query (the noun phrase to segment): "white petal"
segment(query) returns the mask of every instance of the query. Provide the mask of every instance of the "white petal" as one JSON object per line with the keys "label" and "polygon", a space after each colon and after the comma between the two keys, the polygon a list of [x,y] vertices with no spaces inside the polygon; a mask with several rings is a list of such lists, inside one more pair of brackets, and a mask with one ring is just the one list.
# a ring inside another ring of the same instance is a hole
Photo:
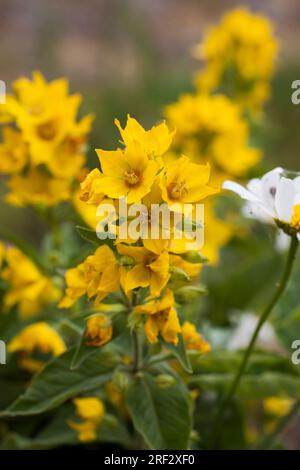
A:
{"label": "white petal", "polygon": [[279,183],[275,197],[275,207],[278,219],[283,222],[290,223],[293,214],[293,210],[295,194],[295,188],[292,180],[288,179],[289,178],[282,177]]}
{"label": "white petal", "polygon": [[239,184],[235,182],[229,181],[225,181],[222,186],[223,189],[226,189],[234,192],[240,196],[241,198],[251,202],[256,202],[259,200],[258,196],[253,193]]}

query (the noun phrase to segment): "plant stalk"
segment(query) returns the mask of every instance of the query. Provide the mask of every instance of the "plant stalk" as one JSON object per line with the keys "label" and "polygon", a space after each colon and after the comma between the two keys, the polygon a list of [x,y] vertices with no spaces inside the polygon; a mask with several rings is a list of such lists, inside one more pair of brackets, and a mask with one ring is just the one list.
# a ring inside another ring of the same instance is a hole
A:
{"label": "plant stalk", "polygon": [[239,368],[233,381],[225,397],[222,402],[216,418],[216,422],[211,441],[213,445],[217,445],[219,436],[222,429],[222,421],[226,410],[237,390],[250,358],[255,346],[257,338],[264,324],[282,295],[286,287],[291,274],[299,243],[296,236],[292,236],[291,238],[289,250],[287,259],[281,280],[270,302],[262,314],[254,332]]}

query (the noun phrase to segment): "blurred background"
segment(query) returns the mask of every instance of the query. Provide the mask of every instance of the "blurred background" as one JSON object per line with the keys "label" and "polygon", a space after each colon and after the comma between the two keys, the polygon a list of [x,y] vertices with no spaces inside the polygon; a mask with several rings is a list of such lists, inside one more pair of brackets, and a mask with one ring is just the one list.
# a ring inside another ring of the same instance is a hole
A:
{"label": "blurred background", "polygon": [[[82,112],[95,112],[96,118],[91,139],[90,162],[95,163],[96,159],[93,149],[97,147],[110,148],[119,136],[113,122],[114,117],[124,120],[127,113],[131,113],[146,126],[161,118],[163,106],[175,99],[181,92],[193,90],[193,74],[199,67],[199,63],[191,56],[191,48],[203,38],[203,34],[208,27],[218,22],[223,13],[236,6],[243,5],[265,14],[274,21],[281,47],[278,70],[275,77],[272,99],[268,106],[269,119],[263,138],[266,159],[273,165],[277,163],[296,169],[300,144],[300,134],[298,130],[300,107],[291,104],[291,81],[300,78],[300,39],[300,10],[298,0],[276,0],[262,2],[258,0],[239,1],[221,0],[210,1],[202,0],[81,0],[26,0],[1,0],[0,35],[1,79],[5,81],[9,90],[13,81],[22,75],[29,76],[33,70],[41,70],[48,80],[64,76],[69,79],[71,90],[80,92],[83,96]],[[30,220],[24,211],[8,210],[3,205],[0,209],[0,223],[11,224],[18,218],[18,227],[27,231]]]}

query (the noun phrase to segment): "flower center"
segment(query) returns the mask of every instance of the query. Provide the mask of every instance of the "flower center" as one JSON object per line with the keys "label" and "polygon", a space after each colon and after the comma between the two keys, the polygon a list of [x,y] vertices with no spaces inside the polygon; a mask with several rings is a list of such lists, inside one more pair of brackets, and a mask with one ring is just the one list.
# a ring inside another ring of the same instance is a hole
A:
{"label": "flower center", "polygon": [[294,210],[291,222],[291,226],[297,230],[298,231],[300,231],[300,204],[295,206],[294,205]]}
{"label": "flower center", "polygon": [[168,192],[170,199],[176,200],[181,199],[182,196],[188,192],[185,186],[185,181],[181,181],[179,182],[175,182],[171,183],[168,187]]}
{"label": "flower center", "polygon": [[129,186],[133,186],[137,185],[140,181],[140,176],[138,172],[137,171],[130,168],[124,172],[124,177],[125,181]]}
{"label": "flower center", "polygon": [[56,135],[57,131],[57,127],[55,121],[50,121],[46,122],[37,126],[37,133],[40,138],[44,140],[49,141],[53,139]]}

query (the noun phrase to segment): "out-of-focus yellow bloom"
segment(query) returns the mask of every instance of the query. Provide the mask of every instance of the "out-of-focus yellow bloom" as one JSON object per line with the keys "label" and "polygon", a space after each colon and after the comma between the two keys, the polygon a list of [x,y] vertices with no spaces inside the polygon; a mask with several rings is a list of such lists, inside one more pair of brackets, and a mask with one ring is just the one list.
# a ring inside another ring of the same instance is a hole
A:
{"label": "out-of-focus yellow bloom", "polygon": [[195,56],[204,61],[204,68],[197,76],[196,80],[198,88],[203,92],[210,92],[222,87],[233,98],[246,107],[258,111],[269,96],[270,89],[269,82],[272,76],[278,49],[278,44],[274,36],[272,24],[267,18],[257,14],[253,14],[245,8],[238,8],[224,15],[219,25],[208,31],[203,43],[195,47]]}
{"label": "out-of-focus yellow bloom", "polygon": [[58,300],[60,296],[60,292],[58,288],[54,286],[53,282],[42,274],[32,261],[16,248],[12,247],[6,249],[5,259],[6,265],[2,272],[1,277],[9,283],[9,287],[4,296],[4,307],[7,311],[18,304],[20,314],[24,319],[32,316],[39,312],[44,307],[49,304]]}
{"label": "out-of-focus yellow bloom", "polygon": [[135,307],[134,312],[137,314],[143,314],[148,316],[144,327],[147,338],[150,343],[155,343],[158,339],[159,333],[165,341],[176,345],[178,342],[178,335],[181,331],[181,329],[175,306],[174,296],[171,290],[167,289],[162,299],[154,299],[145,304]]}
{"label": "out-of-focus yellow bloom", "polygon": [[149,287],[151,296],[158,296],[167,283],[170,277],[169,270],[169,254],[166,252],[156,254],[142,247],[136,247],[120,244],[117,247],[119,253],[124,256],[127,256],[133,259],[136,264],[128,270],[124,267],[120,267],[121,275],[121,283],[126,294],[138,287]]}
{"label": "out-of-focus yellow bloom", "polygon": [[214,206],[212,202],[205,203],[204,237],[204,244],[201,250],[202,255],[208,258],[210,264],[214,265],[218,263],[220,250],[222,247],[226,245],[235,233],[236,229],[233,224],[225,220],[223,220],[217,217],[214,210]]}
{"label": "out-of-focus yellow bloom", "polygon": [[280,417],[285,415],[288,414],[292,407],[294,402],[294,400],[289,398],[275,397],[269,397],[263,401],[263,405],[264,409],[267,414]]}
{"label": "out-of-focus yellow bloom", "polygon": [[2,265],[5,255],[5,246],[0,240],[0,270],[2,266]]}
{"label": "out-of-focus yellow bloom", "polygon": [[47,206],[52,206],[57,204],[62,201],[68,200],[71,194],[69,181],[65,179],[55,178],[40,169],[34,168],[25,175],[18,174],[14,175],[7,181],[7,185],[10,191],[5,198],[8,202],[16,206],[37,205],[41,204]]}
{"label": "out-of-focus yellow bloom", "polygon": [[23,170],[28,161],[28,149],[26,145],[23,140],[21,133],[9,127],[5,127],[2,132],[3,132],[3,142],[0,146],[0,173],[9,174],[17,173]]}
{"label": "out-of-focus yellow bloom", "polygon": [[195,325],[187,321],[185,321],[182,326],[182,334],[185,345],[188,350],[194,350],[198,351],[202,353],[207,353],[211,351],[211,347],[209,343],[203,338],[201,334],[197,332]]}
{"label": "out-of-focus yellow bloom", "polygon": [[95,302],[96,304],[102,301],[109,293],[117,291],[119,288],[119,275],[118,266],[114,255],[111,249],[107,246],[103,245],[96,250],[94,254],[87,257],[85,261],[76,267],[68,270],[65,275],[67,285],[65,297],[63,298],[59,304],[60,308],[68,308],[74,304],[80,297],[86,294],[89,299],[95,298]]}
{"label": "out-of-focus yellow bloom", "polygon": [[8,96],[4,106],[6,114],[10,116],[12,124],[16,125],[18,132],[9,128],[4,128],[4,142],[0,147],[0,172],[12,176],[8,178],[7,184],[11,192],[6,199],[12,204],[21,205],[33,204],[54,205],[69,198],[74,189],[76,180],[80,177],[86,160],[84,155],[87,136],[90,131],[93,118],[90,114],[77,121],[77,114],[81,99],[79,95],[69,95],[68,84],[65,78],[48,83],[39,72],[34,72],[32,80],[21,78],[14,83],[14,93]]}
{"label": "out-of-focus yellow bloom", "polygon": [[112,325],[110,319],[106,315],[100,314],[95,314],[87,319],[86,326],[85,335],[86,343],[91,346],[95,346],[98,347],[102,346],[111,340],[113,332]]}
{"label": "out-of-focus yellow bloom", "polygon": [[243,177],[260,159],[259,151],[248,146],[249,129],[246,122],[242,117],[240,108],[224,96],[220,95],[211,96],[186,94],[181,96],[177,102],[168,106],[166,110],[167,120],[177,129],[173,150],[178,153],[185,153],[197,162],[209,162],[212,168],[212,184],[219,187],[229,173],[237,177]]}
{"label": "out-of-focus yellow bloom", "polygon": [[99,398],[95,397],[86,397],[82,398],[78,398],[73,400],[76,408],[76,412],[83,421],[80,423],[72,421],[68,421],[68,425],[73,429],[78,432],[78,437],[81,442],[89,442],[95,440],[97,435],[97,429],[101,423],[103,419],[105,412],[104,404]]}
{"label": "out-of-focus yellow bloom", "polygon": [[153,158],[161,156],[167,151],[171,144],[175,131],[170,132],[167,126],[164,122],[156,126],[153,126],[150,130],[146,131],[135,119],[128,115],[126,125],[124,129],[121,127],[120,123],[116,118],[115,122],[121,134],[125,146],[130,146],[133,142],[138,142],[144,150],[149,158]]}
{"label": "out-of-focus yellow bloom", "polygon": [[35,352],[47,355],[58,356],[64,352],[66,348],[63,340],[57,332],[49,325],[45,322],[40,322],[33,324],[26,327],[12,339],[8,346],[8,351],[12,353],[20,353],[20,365],[28,370],[32,372],[38,371],[43,364],[43,362],[30,357]]}
{"label": "out-of-focus yellow bloom", "polygon": [[191,163],[187,157],[184,156],[166,165],[166,169],[162,174],[160,184],[163,200],[167,202],[170,207],[175,204],[180,205],[186,203],[195,203],[210,195],[215,194],[219,191],[207,185],[210,177],[210,169],[209,165],[200,165],[193,163]]}

